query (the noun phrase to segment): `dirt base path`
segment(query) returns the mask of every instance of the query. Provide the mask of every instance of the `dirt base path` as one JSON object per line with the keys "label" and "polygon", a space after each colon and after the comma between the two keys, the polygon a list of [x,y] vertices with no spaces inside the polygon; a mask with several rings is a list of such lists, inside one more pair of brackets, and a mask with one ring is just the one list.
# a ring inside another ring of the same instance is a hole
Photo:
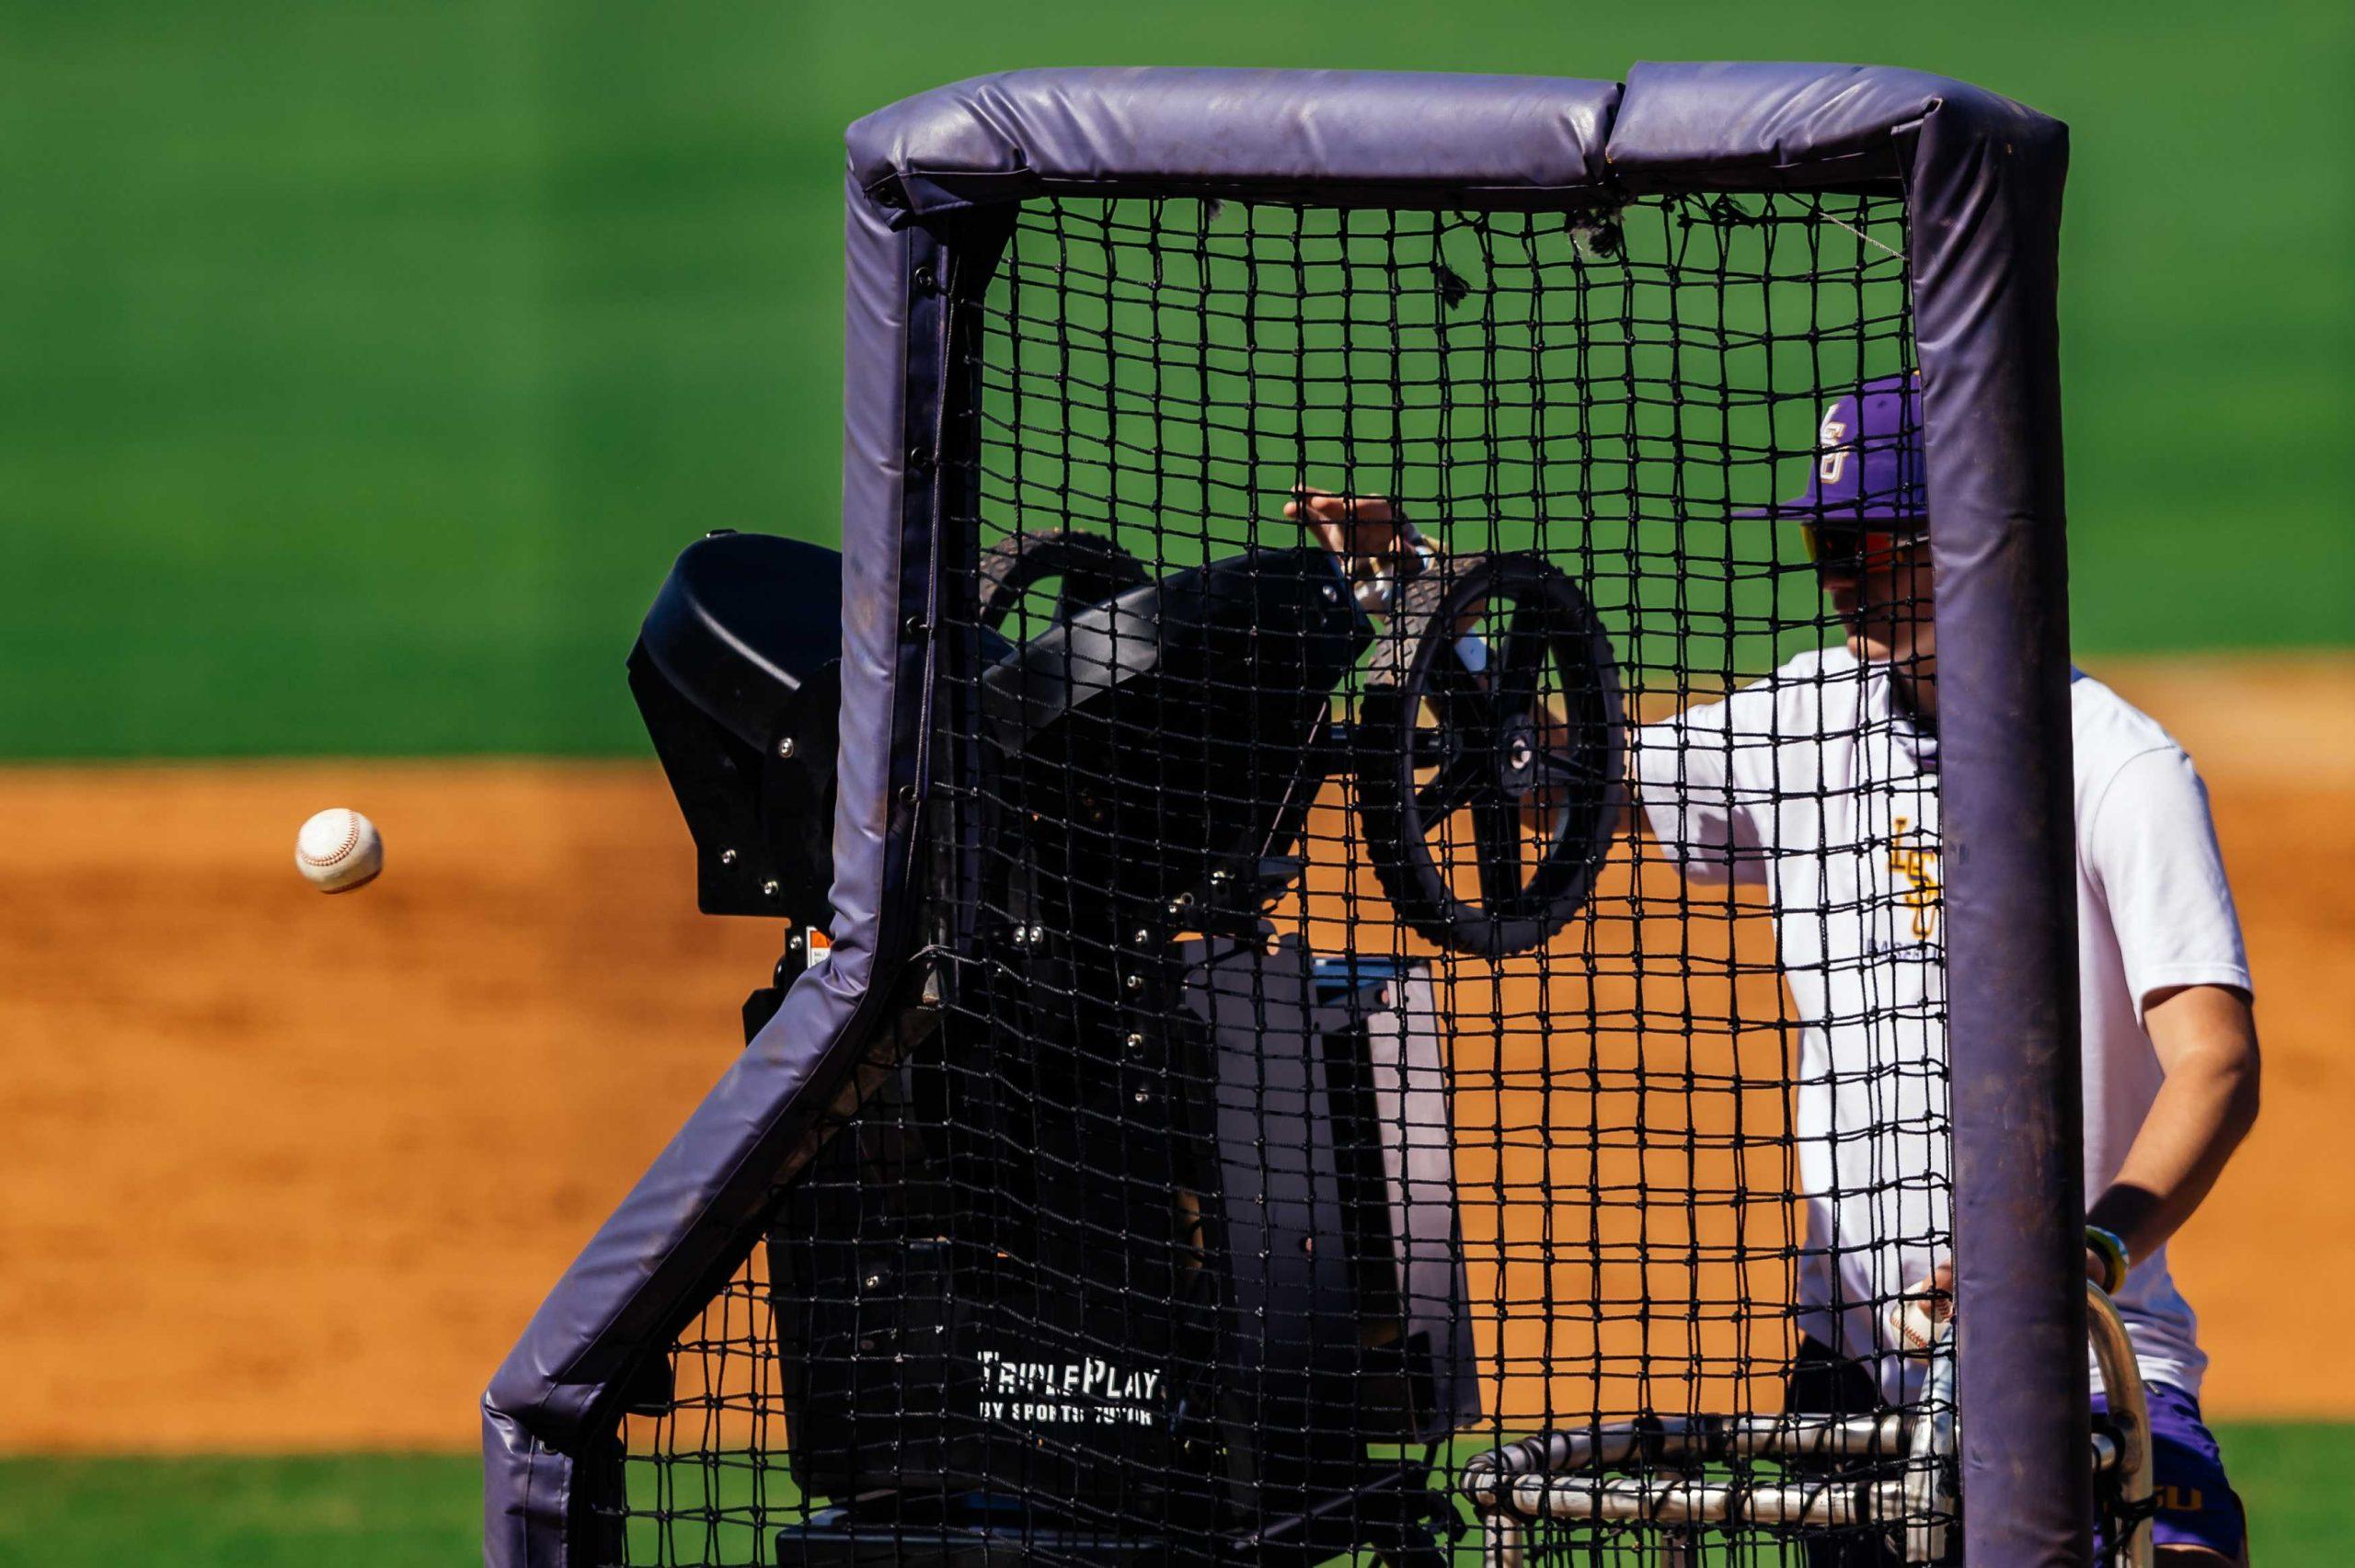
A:
{"label": "dirt base path", "polygon": [[[0,773],[0,1328],[13,1396],[0,1404],[0,1448],[471,1448],[478,1391],[551,1281],[728,1061],[739,1038],[735,1007],[775,956],[775,928],[695,913],[687,836],[652,765],[355,763]],[[2102,671],[2190,745],[2209,777],[2257,963],[2269,1074],[2265,1125],[2180,1247],[2178,1266],[2216,1358],[2210,1402],[2218,1413],[2355,1415],[2355,1391],[2313,1374],[2310,1354],[2355,1286],[2355,1193],[2340,1158],[2355,1117],[2355,1055],[2342,1042],[2355,944],[2355,658],[2111,667]],[[357,805],[385,825],[391,866],[383,883],[353,898],[319,898],[290,868],[293,827],[327,804]]]}
{"label": "dirt base path", "polygon": [[[735,1008],[775,960],[776,931],[762,922],[703,919],[693,908],[691,846],[658,771],[635,765],[323,765],[1,773],[0,987],[10,1066],[0,1081],[0,1343],[7,1346],[14,1396],[0,1403],[0,1448],[471,1446],[480,1389],[553,1279],[726,1064],[741,1037]],[[293,830],[310,811],[335,803],[366,809],[385,829],[389,864],[381,883],[350,896],[320,897],[294,875]]]}

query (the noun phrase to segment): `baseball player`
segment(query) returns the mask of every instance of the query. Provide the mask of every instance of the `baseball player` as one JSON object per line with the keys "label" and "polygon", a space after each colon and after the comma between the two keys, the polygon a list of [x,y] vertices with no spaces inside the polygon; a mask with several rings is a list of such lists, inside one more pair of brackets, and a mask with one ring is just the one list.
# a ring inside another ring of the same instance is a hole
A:
{"label": "baseball player", "polygon": [[[1945,1233],[1944,1044],[1937,836],[1936,647],[1916,385],[1889,377],[1831,404],[1806,492],[1772,514],[1796,522],[1845,635],[1843,646],[1801,654],[1759,683],[1637,732],[1631,771],[1660,849],[1693,879],[1760,883],[1770,888],[1786,979],[1803,1024],[1795,1124],[1810,1237],[1799,1280],[1802,1345],[1788,1395],[1792,1408],[1863,1413],[1902,1397],[1915,1375],[1888,1306],[1924,1280],[1942,1292],[1952,1268],[1929,1240]],[[2258,1058],[2243,943],[2200,782],[2188,757],[2162,728],[2095,680],[2072,672],[2078,876],[2088,1274],[2112,1290],[2149,1390],[2159,1508],[2153,1535],[2162,1562],[2245,1562],[2246,1521],[2197,1402],[2205,1360],[2193,1315],[2168,1274],[2165,1245],[2211,1188],[2257,1111]],[[1877,1551],[1818,1549],[1817,1562],[1875,1562]]]}
{"label": "baseball player", "polygon": [[[1952,1272],[1936,1239],[1948,1235],[1935,639],[1917,387],[1890,377],[1830,405],[1806,492],[1767,514],[1796,524],[1845,640],[1794,658],[1763,680],[1633,733],[1628,769],[1659,851],[1696,882],[1763,884],[1770,892],[1786,980],[1801,1024],[1793,1124],[1809,1235],[1798,1282],[1801,1342],[1786,1395],[1792,1411],[1866,1414],[1917,1388],[1924,1363],[1905,1351],[1901,1306],[1909,1295],[1939,1299]],[[2073,701],[2089,1276],[2108,1288],[2127,1326],[2148,1391],[2155,1453],[2157,1557],[2174,1566],[2246,1562],[2245,1516],[2198,1405],[2203,1367],[2193,1312],[2169,1277],[2165,1245],[2209,1191],[2257,1115],[2259,1065],[2244,946],[2200,781],[2182,749],[2157,725],[2092,678],[2073,672]],[[1387,503],[1303,490],[1289,509],[1344,555],[1378,551]],[[1814,1568],[1875,1568],[1896,1560],[1870,1543],[1809,1546]]]}

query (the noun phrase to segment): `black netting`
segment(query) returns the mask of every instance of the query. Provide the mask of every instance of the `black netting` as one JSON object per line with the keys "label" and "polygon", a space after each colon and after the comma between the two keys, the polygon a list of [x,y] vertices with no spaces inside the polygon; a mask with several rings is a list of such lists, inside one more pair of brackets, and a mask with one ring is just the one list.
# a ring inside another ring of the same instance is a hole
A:
{"label": "black netting", "polygon": [[[1925,1557],[1951,1505],[1935,1423],[1942,1320],[1932,1272],[1950,1255],[1935,718],[1911,644],[1907,526],[1876,525],[1875,484],[1919,489],[1903,206],[1895,197],[1787,195],[1645,200],[1585,214],[1430,213],[1171,200],[1067,200],[1024,206],[980,296],[960,305],[944,477],[963,562],[945,617],[929,934],[946,1007],[768,1217],[768,1234],[626,1424],[608,1553],[630,1563],[1120,1562],[1480,1562],[1473,1504],[1515,1503],[1533,1559],[1798,1562],[1795,1539]],[[1749,516],[1814,488],[1810,519]]]}

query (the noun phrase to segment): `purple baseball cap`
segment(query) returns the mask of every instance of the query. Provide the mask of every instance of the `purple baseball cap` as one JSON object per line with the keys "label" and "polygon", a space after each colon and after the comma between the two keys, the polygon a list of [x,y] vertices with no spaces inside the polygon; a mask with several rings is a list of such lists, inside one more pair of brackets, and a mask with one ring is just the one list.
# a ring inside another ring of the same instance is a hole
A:
{"label": "purple baseball cap", "polygon": [[1798,498],[1742,515],[1839,524],[1870,522],[1921,524],[1926,521],[1925,464],[1922,429],[1918,372],[1868,380],[1855,393],[1834,398],[1825,409],[1819,426],[1818,451],[1806,489]]}

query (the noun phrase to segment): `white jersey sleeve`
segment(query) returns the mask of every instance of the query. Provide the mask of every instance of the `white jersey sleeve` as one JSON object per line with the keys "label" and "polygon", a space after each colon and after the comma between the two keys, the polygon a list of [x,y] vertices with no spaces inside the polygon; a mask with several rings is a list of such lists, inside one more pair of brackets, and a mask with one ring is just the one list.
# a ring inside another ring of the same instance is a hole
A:
{"label": "white jersey sleeve", "polygon": [[2206,790],[2188,756],[2172,745],[2140,751],[2119,766],[2081,825],[2083,870],[2108,913],[2137,1023],[2153,994],[2173,988],[2211,983],[2250,990],[2251,982],[2240,926],[2211,820]]}
{"label": "white jersey sleeve", "polygon": [[1740,692],[1724,701],[1693,705],[1667,721],[1640,727],[1632,738],[1631,770],[1648,823],[1665,855],[1695,882],[1765,883],[1763,825],[1754,814],[1761,805],[1740,781],[1734,727]]}
{"label": "white jersey sleeve", "polygon": [[1695,704],[1668,720],[1637,728],[1631,738],[1630,772],[1652,830],[1667,857],[1694,881],[1769,885],[1775,855],[1790,852],[1786,829],[1809,835],[1811,825],[1785,823],[1777,814],[1821,793],[1827,746],[1853,745],[1863,683],[1854,660],[1836,648],[1804,651],[1764,678],[1714,702]]}

